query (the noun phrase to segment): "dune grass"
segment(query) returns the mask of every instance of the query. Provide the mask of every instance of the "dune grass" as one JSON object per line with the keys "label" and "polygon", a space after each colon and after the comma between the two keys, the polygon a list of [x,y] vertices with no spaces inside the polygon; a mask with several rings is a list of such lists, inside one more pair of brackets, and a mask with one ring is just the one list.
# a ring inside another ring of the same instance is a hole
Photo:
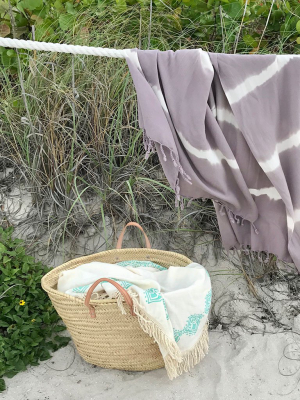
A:
{"label": "dune grass", "polygon": [[[55,252],[59,245],[70,239],[76,244],[77,237],[91,227],[107,239],[108,224],[114,227],[121,221],[135,220],[142,223],[153,235],[161,238],[158,243],[190,255],[198,236],[209,232],[216,247],[220,248],[218,226],[212,202],[194,201],[191,207],[181,211],[174,208],[174,195],[165,177],[155,154],[145,161],[142,134],[138,126],[136,95],[125,61],[97,57],[26,51],[20,50],[17,55],[18,61],[18,72],[14,73],[9,69],[2,69],[0,77],[0,171],[9,167],[14,168],[13,179],[6,177],[1,182],[0,190],[4,196],[18,180],[32,195],[34,217],[22,221],[24,232],[35,224],[27,238],[33,251],[42,235],[47,235],[51,252]],[[173,49],[202,47],[210,51],[247,52],[246,45],[239,41],[242,26],[233,19],[224,28],[222,41],[201,42],[201,38],[191,37],[198,20],[189,21],[182,30],[176,24],[176,12],[165,13],[162,9],[152,16],[150,29],[149,9],[137,7],[121,13],[108,8],[96,12],[92,8],[77,19],[72,32],[50,36],[46,40],[85,45],[120,48],[145,48]],[[285,43],[277,36],[273,43],[273,49],[280,52],[285,50]],[[9,225],[11,216],[6,212],[2,213],[2,224]],[[249,260],[240,263],[247,265],[248,276],[255,276]]]}

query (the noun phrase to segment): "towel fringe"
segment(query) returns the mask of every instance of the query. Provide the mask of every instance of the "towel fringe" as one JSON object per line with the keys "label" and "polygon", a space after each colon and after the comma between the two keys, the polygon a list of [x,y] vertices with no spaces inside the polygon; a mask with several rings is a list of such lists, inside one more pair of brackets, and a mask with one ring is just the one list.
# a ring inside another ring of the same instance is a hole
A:
{"label": "towel fringe", "polygon": [[[205,357],[208,352],[209,347],[208,343],[209,343],[208,331],[209,321],[204,325],[202,333],[194,348],[183,353],[181,353],[179,348],[174,339],[169,338],[151,318],[145,311],[143,307],[138,302],[138,294],[129,288],[128,292],[133,300],[133,308],[138,320],[141,329],[151,337],[153,337],[156,342],[164,347],[168,353],[164,360],[168,376],[171,380],[182,374],[184,372],[188,372]],[[120,292],[117,297],[117,305],[126,313],[123,306],[119,301],[125,300]]]}
{"label": "towel fringe", "polygon": [[183,212],[184,208],[184,197],[180,195],[179,177],[178,177],[175,184],[175,207],[180,207],[180,208]]}
{"label": "towel fringe", "polygon": [[180,206],[182,212],[184,209],[184,199],[185,198],[181,197]]}
{"label": "towel fringe", "polygon": [[163,146],[161,143],[160,146],[161,152],[163,156],[163,160],[166,161],[167,161],[167,158],[163,148]]}
{"label": "towel fringe", "polygon": [[166,368],[168,375],[168,377],[172,380],[184,372],[188,372],[197,364],[203,359],[208,352],[209,347],[208,342],[209,344],[208,329],[209,323],[207,322],[204,327],[201,335],[197,343],[194,348],[184,353],[183,354],[183,358],[181,362],[178,362],[172,358],[169,354],[164,358]]}
{"label": "towel fringe", "polygon": [[187,204],[187,207],[190,207],[192,203],[195,199],[196,198],[190,198]]}
{"label": "towel fringe", "polygon": [[174,154],[172,150],[170,150],[171,157],[174,167],[178,167],[178,165],[175,159]]}
{"label": "towel fringe", "polygon": [[179,171],[183,178],[186,182],[192,185],[191,178],[183,169],[181,165],[179,163]]}
{"label": "towel fringe", "polygon": [[182,374],[184,372],[188,372],[205,357],[208,352],[209,347],[208,345],[209,341],[208,332],[209,321],[204,325],[202,333],[194,348],[183,353],[181,353],[179,348],[174,339],[170,339],[151,318],[145,311],[138,302],[138,294],[129,288],[128,292],[133,300],[133,308],[142,330],[155,340],[159,344],[163,345],[168,353],[164,360],[168,376],[171,380]]}
{"label": "towel fringe", "polygon": [[219,211],[221,216],[227,215],[226,214],[225,210],[224,212],[225,206],[224,204],[221,204],[221,207]]}
{"label": "towel fringe", "polygon": [[144,129],[143,136],[143,142],[146,153],[145,156],[146,161],[149,158],[150,154],[155,152],[155,147],[154,142],[150,137],[146,135],[145,131]]}
{"label": "towel fringe", "polygon": [[115,297],[113,298],[116,298],[117,302],[117,304],[122,314],[125,315],[127,314],[125,309],[124,306],[124,302],[125,300],[122,294],[118,291],[117,290]]}
{"label": "towel fringe", "polygon": [[[240,247],[241,248],[234,248],[235,250],[239,250],[249,257],[250,255],[253,261],[254,259],[254,253],[258,254],[257,255],[258,260],[263,263],[268,263],[270,260],[270,254],[268,250],[252,250],[250,245],[241,244]],[[275,253],[274,255],[278,258],[278,257]]]}
{"label": "towel fringe", "polygon": [[180,193],[179,178],[178,176],[175,183],[175,207],[178,207],[180,203],[181,199]]}
{"label": "towel fringe", "polygon": [[[220,206],[219,213],[222,216],[226,215],[226,211],[227,212],[230,222],[233,224],[237,223],[237,225],[244,226],[244,224],[245,218],[242,217],[236,214],[224,204],[218,200],[213,200],[214,202]],[[255,225],[255,224],[249,221],[255,233],[255,234],[259,234],[259,231]]]}
{"label": "towel fringe", "polygon": [[248,245],[246,245],[242,244],[241,247],[241,251],[245,253],[247,255],[251,254],[250,253],[249,248],[248,250]]}
{"label": "towel fringe", "polygon": [[[183,179],[188,183],[192,185],[191,177],[185,172],[182,166],[179,161],[178,157],[175,158],[174,152],[169,148],[171,159],[173,163],[175,168],[178,168],[178,174],[180,173]],[[143,130],[143,139],[144,147],[146,152],[145,157],[146,161],[148,159],[151,153],[155,153],[155,142],[147,135],[145,130]],[[182,210],[184,209],[183,198],[179,194],[180,190],[179,185],[179,175],[176,180],[175,191],[176,198],[175,201],[175,205],[176,207],[180,206]],[[157,142],[160,146],[160,150],[162,154],[163,159],[166,163],[167,157],[164,150],[164,144]]]}
{"label": "towel fringe", "polygon": [[253,224],[255,223],[251,223],[252,226],[254,230],[255,234],[259,234],[259,232],[255,225]]}
{"label": "towel fringe", "polygon": [[173,338],[169,338],[151,318],[145,311],[142,307],[138,302],[138,294],[130,289],[126,292],[128,292],[133,301],[133,309],[138,319],[139,324],[144,332],[148,334],[149,336],[154,338],[157,343],[163,345],[168,353],[169,353],[170,357],[178,362],[182,362],[182,356],[179,348],[177,344]]}
{"label": "towel fringe", "polygon": [[270,259],[270,255],[269,251],[266,251],[267,255],[264,261],[264,263],[268,263]]}
{"label": "towel fringe", "polygon": [[232,224],[235,224],[235,214],[230,210],[226,211],[228,212],[229,219]]}

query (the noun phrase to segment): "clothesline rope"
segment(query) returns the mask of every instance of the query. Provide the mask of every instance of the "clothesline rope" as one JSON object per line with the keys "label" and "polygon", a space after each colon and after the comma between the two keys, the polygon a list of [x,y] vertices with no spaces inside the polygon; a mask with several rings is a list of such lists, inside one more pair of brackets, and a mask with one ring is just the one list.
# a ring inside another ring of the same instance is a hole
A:
{"label": "clothesline rope", "polygon": [[0,38],[0,46],[11,48],[46,51],[55,52],[68,53],[80,55],[90,55],[107,57],[118,58],[125,58],[130,50],[128,49],[112,49],[106,48],[64,44],[54,43],[41,42],[35,41],[14,39],[10,38]]}
{"label": "clothesline rope", "polygon": [[[106,57],[117,58],[127,58],[131,49],[116,49],[96,47],[88,46],[72,45],[56,43],[52,43],[35,41],[16,39],[8,38],[4,38],[0,37],[0,47],[14,48],[21,49],[33,50],[66,53],[81,55],[90,55]],[[293,57],[300,57],[300,55],[293,55]],[[285,55],[278,55],[281,56],[287,56]]]}

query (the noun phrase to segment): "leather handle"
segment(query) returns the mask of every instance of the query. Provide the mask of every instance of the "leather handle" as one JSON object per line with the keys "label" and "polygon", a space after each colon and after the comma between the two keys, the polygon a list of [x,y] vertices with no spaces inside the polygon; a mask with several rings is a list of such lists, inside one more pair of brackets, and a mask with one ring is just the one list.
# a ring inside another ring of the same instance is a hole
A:
{"label": "leather handle", "polygon": [[93,306],[90,304],[90,300],[93,292],[100,282],[104,282],[102,281],[108,282],[115,286],[123,296],[131,311],[131,315],[135,315],[134,311],[133,310],[133,303],[132,299],[125,289],[119,284],[113,280],[112,280],[108,278],[101,278],[96,281],[89,289],[86,296],[85,301],[85,305],[88,307],[91,318],[96,318],[95,310]]}
{"label": "leather handle", "polygon": [[122,244],[125,232],[127,227],[130,226],[134,226],[140,229],[144,235],[146,244],[146,248],[151,249],[150,241],[149,240],[146,234],[143,229],[138,223],[134,222],[129,222],[123,229],[119,237],[117,244],[116,249],[120,249],[122,248]]}

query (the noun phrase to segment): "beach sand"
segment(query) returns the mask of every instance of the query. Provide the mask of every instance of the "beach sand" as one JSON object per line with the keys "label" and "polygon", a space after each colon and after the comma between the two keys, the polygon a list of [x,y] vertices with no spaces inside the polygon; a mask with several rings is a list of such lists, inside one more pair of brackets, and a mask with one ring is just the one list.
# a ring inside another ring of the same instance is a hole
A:
{"label": "beach sand", "polygon": [[[107,370],[87,364],[76,352],[72,343],[56,352],[52,359],[42,363],[37,367],[31,367],[28,371],[20,373],[12,379],[7,380],[8,388],[4,395],[5,400],[115,400],[119,399],[134,400],[150,399],[155,400],[192,400],[196,398],[214,400],[259,400],[276,399],[299,400],[300,396],[299,371],[300,367],[300,338],[297,346],[294,335],[288,333],[280,334],[251,335],[245,334],[233,340],[227,332],[210,332],[210,350],[205,359],[190,372],[170,381],[164,369],[147,372],[130,372],[114,370]],[[290,351],[298,361],[289,360],[283,356],[286,346],[290,346]],[[290,374],[297,371],[293,376],[284,376],[280,373]]]}
{"label": "beach sand", "polygon": [[[282,277],[279,273],[274,280],[254,282],[253,286],[246,280],[242,269],[237,267],[238,261],[233,253],[231,260],[217,254],[212,244],[213,238],[207,235],[200,237],[194,248],[193,260],[203,264],[209,272],[212,280],[213,295],[210,319],[210,347],[208,355],[191,371],[171,381],[168,378],[165,369],[147,372],[130,372],[104,369],[87,364],[77,353],[72,342],[66,347],[53,354],[53,358],[18,374],[13,379],[6,379],[7,389],[0,396],[6,400],[118,400],[193,400],[197,399],[214,400],[275,400],[279,399],[300,400],[300,306],[299,291],[293,290],[285,277],[288,266],[281,265]],[[17,190],[10,193],[4,205],[4,209],[15,209],[13,222],[16,227],[16,235],[20,237],[22,232],[22,223],[32,208],[28,194],[22,194]],[[86,236],[78,238],[75,257],[85,254],[90,254],[100,249],[98,232],[92,231]],[[39,258],[52,266],[59,265],[63,260],[60,248],[50,264],[43,255]],[[125,241],[125,246],[135,246],[129,240]],[[295,277],[296,272],[291,265],[291,276]],[[294,280],[295,285],[299,285],[299,275]],[[23,236],[27,236],[29,231],[23,231]],[[164,245],[158,241],[153,246]],[[79,250],[81,241],[84,252]],[[65,242],[64,250],[68,247]]]}

